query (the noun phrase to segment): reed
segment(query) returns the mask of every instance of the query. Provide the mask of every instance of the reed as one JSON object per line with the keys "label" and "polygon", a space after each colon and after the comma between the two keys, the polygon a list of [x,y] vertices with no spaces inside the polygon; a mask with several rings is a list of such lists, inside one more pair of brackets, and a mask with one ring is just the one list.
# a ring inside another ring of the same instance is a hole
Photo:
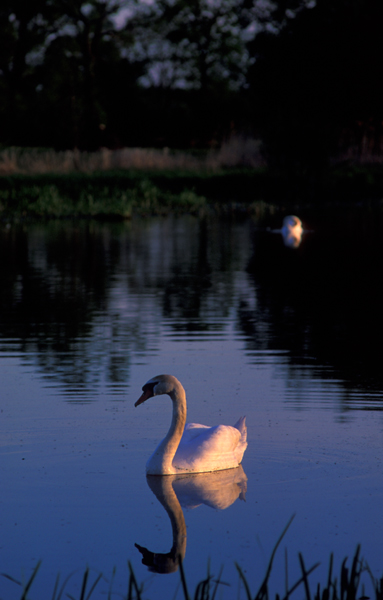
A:
{"label": "reed", "polygon": [[125,148],[114,150],[103,148],[95,152],[84,152],[77,150],[56,151],[52,149],[11,147],[0,149],[0,175],[25,174],[42,174],[53,173],[67,174],[75,172],[86,173],[115,170],[135,170],[206,171],[214,171],[224,168],[250,167],[252,168],[265,165],[261,152],[261,144],[259,140],[242,136],[232,136],[217,149],[196,151],[188,150],[172,150],[168,148]]}
{"label": "reed", "polygon": [[[364,559],[360,557],[360,545],[358,545],[351,563],[351,567],[347,566],[347,557],[342,561],[339,579],[333,576],[333,554],[330,555],[328,575],[326,583],[322,586],[318,583],[314,588],[311,584],[309,577],[320,564],[316,563],[307,570],[301,553],[298,557],[302,575],[290,588],[287,584],[284,594],[275,593],[275,600],[288,600],[297,589],[303,587],[303,594],[299,597],[305,600],[375,600],[365,595],[361,580],[362,573],[367,573],[371,579],[376,600],[383,600],[383,576],[376,580]],[[230,585],[222,580],[222,567],[217,578],[210,573],[210,565],[208,565],[207,576],[199,582],[193,595],[190,594],[187,579],[182,561],[180,558],[179,567],[183,600],[215,600],[219,587]],[[102,573],[98,573],[91,582],[90,568],[86,568],[82,580],[79,597],[75,597],[66,590],[73,573],[66,578],[60,587],[58,575],[53,590],[50,600],[61,600],[65,597],[71,600],[96,600],[95,596],[99,582],[104,578]],[[236,565],[247,600],[270,600],[269,583],[275,553],[292,520],[291,519],[282,533],[274,548],[263,580],[257,592],[253,596],[248,582],[241,568]],[[125,596],[118,595],[125,600],[147,600],[148,595],[144,590],[143,584],[139,585],[131,564],[127,562],[129,574],[127,592]],[[21,587],[20,600],[28,600],[28,595],[41,565],[40,560],[25,583],[7,574],[0,574]],[[106,598],[110,600],[117,594],[113,590],[113,584],[115,573],[115,568],[109,582],[109,588]],[[101,592],[101,597],[105,597],[105,592]]]}

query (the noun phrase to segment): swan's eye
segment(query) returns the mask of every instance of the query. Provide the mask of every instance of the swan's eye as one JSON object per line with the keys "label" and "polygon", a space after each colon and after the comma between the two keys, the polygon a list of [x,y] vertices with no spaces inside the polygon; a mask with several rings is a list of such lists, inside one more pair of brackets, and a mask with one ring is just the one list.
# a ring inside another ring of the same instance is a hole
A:
{"label": "swan's eye", "polygon": [[159,382],[155,381],[157,382],[153,382],[147,383],[142,387],[143,392],[147,393],[150,392],[150,395],[154,395],[154,388]]}

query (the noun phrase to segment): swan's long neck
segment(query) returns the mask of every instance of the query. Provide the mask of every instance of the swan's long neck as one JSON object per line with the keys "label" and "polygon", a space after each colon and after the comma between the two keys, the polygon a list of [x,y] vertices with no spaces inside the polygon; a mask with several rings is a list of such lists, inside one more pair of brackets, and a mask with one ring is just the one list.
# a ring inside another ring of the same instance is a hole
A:
{"label": "swan's long neck", "polygon": [[172,421],[168,433],[160,443],[155,451],[148,461],[146,469],[148,474],[173,474],[177,472],[173,467],[172,462],[182,437],[186,420],[187,409],[186,404],[186,397],[184,389],[178,381],[173,390],[169,395],[173,404]]}

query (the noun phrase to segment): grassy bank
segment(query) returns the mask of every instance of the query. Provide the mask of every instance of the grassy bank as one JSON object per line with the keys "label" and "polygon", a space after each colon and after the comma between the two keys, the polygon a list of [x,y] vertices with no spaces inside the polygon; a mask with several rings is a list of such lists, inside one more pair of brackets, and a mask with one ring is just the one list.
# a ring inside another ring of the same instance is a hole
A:
{"label": "grassy bank", "polygon": [[0,219],[84,217],[111,218],[130,218],[135,215],[164,214],[171,212],[183,212],[200,213],[205,210],[254,212],[264,205],[294,206],[367,200],[381,201],[383,197],[383,170],[382,166],[358,167],[343,166],[319,173],[306,173],[277,172],[264,168],[234,168],[230,169],[189,171],[177,170],[129,170],[58,174],[51,173],[31,175],[14,174],[0,177]]}
{"label": "grassy bank", "polygon": [[[0,178],[0,217],[8,219],[27,217],[80,217],[129,218],[134,215],[165,214],[169,212],[188,212],[197,213],[214,205],[218,205],[222,208],[231,204],[243,203],[250,206],[257,197],[261,198],[266,175],[261,171],[247,170],[231,170],[216,173],[171,171],[118,171],[98,172],[91,174],[78,173],[65,175],[49,174],[32,176],[28,175],[14,175]],[[254,194],[254,189],[258,190],[258,194]]]}

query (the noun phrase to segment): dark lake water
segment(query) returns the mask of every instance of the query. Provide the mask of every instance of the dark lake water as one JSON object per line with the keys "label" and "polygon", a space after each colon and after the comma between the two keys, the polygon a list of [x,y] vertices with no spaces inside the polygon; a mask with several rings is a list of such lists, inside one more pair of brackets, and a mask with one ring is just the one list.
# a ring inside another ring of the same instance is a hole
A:
{"label": "dark lake water", "polygon": [[[185,217],[151,218],[123,223],[68,222],[0,226],[0,376],[0,572],[25,581],[41,558],[42,562],[29,597],[51,599],[57,573],[61,583],[71,574],[65,591],[79,598],[83,571],[89,565],[92,578],[104,574],[91,598],[106,598],[111,585],[116,597],[127,590],[129,560],[147,599],[183,598],[179,574],[168,555],[174,543],[182,554],[190,593],[206,574],[208,563],[214,576],[224,567],[218,598],[246,598],[234,562],[242,567],[254,596],[265,573],[273,547],[292,514],[296,515],[277,552],[270,582],[270,591],[284,593],[286,548],[290,584],[301,576],[297,552],[302,552],[307,569],[320,560],[321,566],[309,577],[313,584],[326,579],[331,551],[337,576],[344,557],[351,561],[358,542],[375,578],[383,575],[383,370],[382,365],[383,313],[383,211],[375,207],[351,207],[334,210],[307,209],[300,214],[306,232],[296,249],[285,247],[280,232],[283,214],[258,218],[229,219]],[[159,483],[145,477],[145,462],[169,427],[171,403],[165,395],[134,408],[144,383],[158,373],[172,373],[185,385],[188,402],[188,420],[208,424],[232,424],[244,413],[247,417],[249,445],[240,470]],[[0,575],[0,598],[20,598],[20,587]],[[144,564],[135,543],[158,555],[145,557],[171,573],[157,573]]]}

